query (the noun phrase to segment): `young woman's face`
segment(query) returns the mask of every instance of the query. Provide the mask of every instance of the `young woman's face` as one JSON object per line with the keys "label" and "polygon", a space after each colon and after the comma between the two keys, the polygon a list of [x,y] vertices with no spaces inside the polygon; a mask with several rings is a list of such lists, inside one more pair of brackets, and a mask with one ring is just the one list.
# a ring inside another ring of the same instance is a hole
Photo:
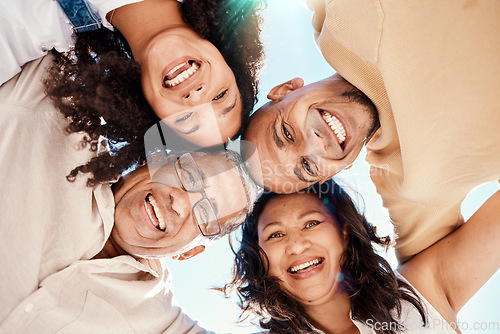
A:
{"label": "young woman's face", "polygon": [[[220,144],[235,135],[241,126],[242,100],[232,71],[217,48],[207,40],[203,39],[192,30],[185,27],[178,27],[157,35],[155,39],[149,44],[144,56],[139,60],[141,67],[143,91],[148,102],[160,119],[169,118],[167,124],[182,137],[203,146],[208,142],[212,145]],[[200,140],[196,134],[202,133]],[[206,132],[208,126],[210,131]]]}
{"label": "young woman's face", "polygon": [[267,203],[258,220],[258,232],[259,244],[268,256],[270,268],[269,274],[282,280],[281,287],[292,295],[301,303],[307,305],[317,305],[329,300],[334,297],[339,285],[338,279],[340,271],[339,259],[345,248],[345,243],[335,218],[316,196],[312,194],[279,195],[273,198]]}

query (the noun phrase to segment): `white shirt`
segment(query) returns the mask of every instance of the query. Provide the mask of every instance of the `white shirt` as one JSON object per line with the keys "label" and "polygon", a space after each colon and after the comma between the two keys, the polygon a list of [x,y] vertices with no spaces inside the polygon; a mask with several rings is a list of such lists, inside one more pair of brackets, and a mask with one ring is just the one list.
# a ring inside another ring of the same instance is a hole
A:
{"label": "white shirt", "polygon": [[182,312],[181,308],[177,306],[173,296],[171,278],[165,264],[159,260],[138,262],[130,256],[120,256],[112,259],[101,259],[75,262],[67,268],[48,277],[41,283],[41,287],[19,304],[4,322],[0,326],[0,333],[40,333],[77,333],[145,333],[195,334],[208,333]]}
{"label": "white shirt", "polygon": [[0,303],[0,324],[13,308],[39,288],[40,282],[50,275],[65,268],[76,261],[90,259],[100,251],[110,234],[113,224],[114,198],[109,185],[99,185],[93,188],[86,187],[87,176],[78,176],[75,182],[67,182],[66,175],[77,166],[85,163],[96,154],[87,148],[79,149],[82,134],[65,135],[64,129],[68,123],[45,95],[41,81],[52,58],[48,56],[27,64],[21,73],[0,87],[0,203]]}
{"label": "white shirt", "polygon": [[[8,80],[21,70],[21,66],[44,55],[53,48],[60,52],[68,51],[74,44],[75,37],[71,23],[59,5],[55,0],[0,0],[0,85]],[[99,14],[105,27],[112,29],[112,25],[106,20],[106,14],[112,10],[125,5],[138,2],[143,0],[87,0],[93,10]]]}

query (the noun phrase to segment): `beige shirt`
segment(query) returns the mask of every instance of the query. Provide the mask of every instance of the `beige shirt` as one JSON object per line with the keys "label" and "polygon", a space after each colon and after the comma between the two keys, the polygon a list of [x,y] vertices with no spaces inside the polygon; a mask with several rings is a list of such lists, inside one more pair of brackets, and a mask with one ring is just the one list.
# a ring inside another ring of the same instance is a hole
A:
{"label": "beige shirt", "polygon": [[388,210],[398,235],[396,250],[399,260],[405,260],[434,243],[452,231],[463,222],[460,212],[461,202],[471,189],[483,183],[500,178],[500,40],[497,35],[500,30],[500,2],[495,0],[474,1],[460,0],[427,0],[411,1],[389,0],[311,0],[314,9],[313,26],[316,31],[315,39],[325,58],[336,71],[365,93],[375,104],[379,113],[381,128],[367,145],[368,154],[366,160],[371,166],[371,177]]}
{"label": "beige shirt", "polygon": [[109,185],[101,185],[91,189],[85,185],[87,177],[78,177],[75,182],[67,182],[66,175],[75,167],[84,163],[95,154],[86,148],[79,148],[81,135],[75,134],[68,136],[63,133],[67,122],[44,93],[44,88],[41,81],[51,60],[49,56],[27,64],[22,72],[0,87],[0,171],[0,254],[0,324],[15,306],[38,289],[40,282],[50,275],[65,268],[75,261],[89,259],[99,252],[108,238],[113,225],[114,199]]}
{"label": "beige shirt", "polygon": [[69,267],[46,278],[39,289],[20,303],[0,326],[0,334],[21,333],[66,333],[70,334],[87,333],[118,333],[122,334],[133,333],[145,334],[150,333],[189,334],[208,333],[182,312],[181,308],[176,305],[173,295],[171,277],[165,264],[158,260],[138,262],[130,256],[121,256],[111,259],[101,259],[75,262]]}

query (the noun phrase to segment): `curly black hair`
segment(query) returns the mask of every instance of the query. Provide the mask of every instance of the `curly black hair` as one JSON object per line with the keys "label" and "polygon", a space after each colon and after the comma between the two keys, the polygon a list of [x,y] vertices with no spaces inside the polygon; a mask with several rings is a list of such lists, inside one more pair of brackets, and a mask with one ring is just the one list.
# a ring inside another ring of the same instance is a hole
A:
{"label": "curly black hair", "polygon": [[[340,226],[340,230],[346,230],[347,246],[340,260],[343,275],[342,286],[350,298],[352,318],[366,323],[369,318],[376,322],[389,324],[377,333],[392,334],[405,328],[396,320],[401,314],[401,300],[406,300],[416,308],[421,316],[424,324],[427,322],[424,307],[414,289],[404,281],[396,277],[388,262],[374,251],[372,242],[386,247],[390,242],[390,237],[381,238],[376,235],[376,230],[357,209],[349,195],[331,179],[323,184],[315,184],[301,192],[314,194],[321,199],[335,217]],[[235,290],[239,297],[242,314],[259,316],[261,327],[275,333],[294,333],[298,334],[317,333],[312,318],[308,316],[301,304],[280,287],[280,279],[269,275],[269,263],[267,256],[258,243],[258,218],[271,198],[284,195],[266,192],[256,203],[253,211],[243,225],[240,249],[235,254],[235,262],[232,281],[220,290],[228,294]],[[396,310],[396,319],[393,315]]]}
{"label": "curly black hair", "polygon": [[[74,49],[67,53],[54,53],[54,63],[45,82],[46,92],[70,123],[67,129],[68,133],[83,131],[86,135],[83,144],[96,152],[101,145],[105,145],[110,149],[101,151],[85,165],[78,166],[71,171],[67,177],[70,181],[75,179],[79,173],[90,173],[87,186],[113,181],[128,169],[139,163],[145,162],[144,133],[159,120],[146,101],[141,88],[140,67],[134,60],[125,38],[117,31],[101,29],[78,34]],[[264,56],[262,43],[260,39],[261,23],[260,11],[265,8],[265,3],[260,0],[184,0],[181,5],[185,21],[190,24],[199,35],[211,42],[218,48],[234,74],[242,99],[242,127],[234,139],[242,132],[248,123],[250,113],[257,101],[258,79]]]}

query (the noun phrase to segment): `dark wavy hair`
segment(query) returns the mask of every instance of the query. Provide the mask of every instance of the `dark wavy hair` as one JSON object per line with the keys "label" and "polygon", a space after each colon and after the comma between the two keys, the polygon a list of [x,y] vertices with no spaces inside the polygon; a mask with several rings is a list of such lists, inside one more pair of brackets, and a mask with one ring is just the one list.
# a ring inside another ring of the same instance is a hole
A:
{"label": "dark wavy hair", "polygon": [[[147,130],[159,120],[146,101],[142,91],[140,75],[140,66],[134,61],[129,47],[125,39],[119,32],[105,29],[78,34],[75,46],[69,53],[55,53],[54,63],[45,82],[47,94],[70,122],[67,133],[80,132],[86,133],[82,144],[97,152],[100,145],[107,145],[109,151],[104,150],[84,165],[78,166],[71,171],[67,178],[71,181],[80,173],[91,173],[87,182],[88,186],[111,181],[120,176],[127,169],[145,160],[145,152],[143,138]],[[234,138],[238,137],[248,123],[249,114],[257,101],[258,85],[258,78],[264,56],[262,43],[260,39],[261,23],[260,11],[265,8],[263,0],[184,0],[181,5],[185,21],[190,24],[199,35],[213,43],[219,50],[234,73],[241,96],[243,105],[241,129]]]}
{"label": "dark wavy hair", "polygon": [[[387,323],[386,330],[379,330],[378,333],[395,333],[405,328],[397,320],[401,313],[401,301],[405,300],[411,303],[419,312],[425,325],[427,321],[424,307],[413,288],[402,280],[396,277],[388,262],[375,252],[372,242],[387,247],[391,240],[387,237],[381,238],[376,235],[376,230],[357,209],[349,195],[332,180],[320,184],[316,184],[300,192],[314,194],[323,201],[338,222],[341,230],[345,230],[347,238],[347,246],[340,260],[342,273],[344,277],[341,286],[349,295],[352,318],[364,322],[370,319],[378,323]],[[241,245],[236,254],[232,281],[222,289],[226,294],[236,290],[243,316],[258,315],[261,328],[268,329],[272,333],[316,333],[313,320],[305,311],[302,305],[280,287],[280,280],[269,275],[269,262],[267,256],[258,243],[258,219],[269,200],[276,196],[287,196],[273,193],[265,193],[257,202],[252,213],[243,224]]]}

